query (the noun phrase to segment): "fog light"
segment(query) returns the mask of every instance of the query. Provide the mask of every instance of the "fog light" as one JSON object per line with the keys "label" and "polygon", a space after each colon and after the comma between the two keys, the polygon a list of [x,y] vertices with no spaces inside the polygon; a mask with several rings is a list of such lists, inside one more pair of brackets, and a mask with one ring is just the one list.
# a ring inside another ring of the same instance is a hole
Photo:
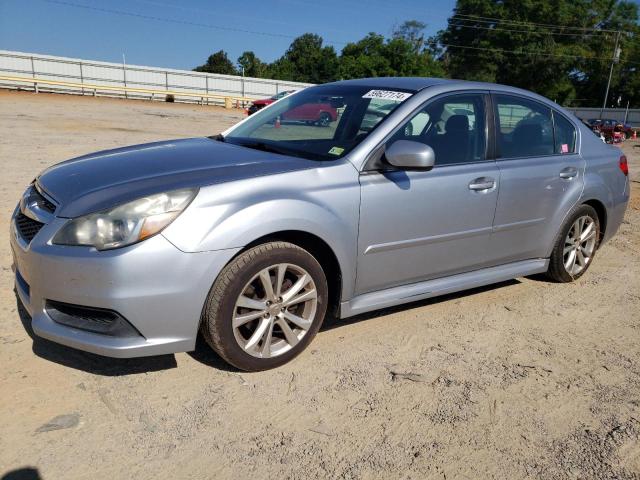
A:
{"label": "fog light", "polygon": [[142,335],[123,317],[113,310],[69,304],[55,301],[47,300],[45,306],[46,312],[53,321],[59,324],[86,331],[99,334],[117,337],[138,337]]}

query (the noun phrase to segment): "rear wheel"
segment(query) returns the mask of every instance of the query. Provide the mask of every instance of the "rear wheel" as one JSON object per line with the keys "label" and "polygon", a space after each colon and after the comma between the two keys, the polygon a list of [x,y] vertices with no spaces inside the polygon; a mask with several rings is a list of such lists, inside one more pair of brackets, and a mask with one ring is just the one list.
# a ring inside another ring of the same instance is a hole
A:
{"label": "rear wheel", "polygon": [[600,225],[598,216],[595,210],[587,205],[582,205],[573,211],[564,223],[553,250],[547,275],[552,279],[561,282],[570,282],[582,276],[591,264],[599,243],[600,231]]}
{"label": "rear wheel", "polygon": [[315,258],[304,249],[286,242],[272,242],[251,249],[238,256],[223,269],[210,292],[204,309],[201,330],[208,343],[224,360],[242,370],[255,371],[277,367],[297,356],[311,341],[320,327],[325,315],[327,304],[327,283],[323,270]]}

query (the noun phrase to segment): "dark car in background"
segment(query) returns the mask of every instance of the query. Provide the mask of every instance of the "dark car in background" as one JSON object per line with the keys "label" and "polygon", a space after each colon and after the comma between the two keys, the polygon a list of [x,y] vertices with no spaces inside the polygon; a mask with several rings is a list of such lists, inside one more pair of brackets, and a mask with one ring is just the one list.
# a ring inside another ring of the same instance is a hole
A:
{"label": "dark car in background", "polygon": [[253,101],[251,105],[248,109],[248,115],[252,115],[252,114],[273,103],[278,100],[295,92],[295,91],[291,90],[289,91],[284,91],[276,94],[271,97],[257,100]]}

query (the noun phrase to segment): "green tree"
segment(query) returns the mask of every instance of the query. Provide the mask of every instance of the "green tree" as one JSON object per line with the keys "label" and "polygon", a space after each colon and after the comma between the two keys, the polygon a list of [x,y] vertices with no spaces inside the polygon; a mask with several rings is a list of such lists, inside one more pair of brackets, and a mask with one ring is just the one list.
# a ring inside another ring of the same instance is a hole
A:
{"label": "green tree", "polygon": [[229,59],[227,53],[223,50],[221,50],[209,56],[205,64],[194,68],[195,71],[211,73],[215,73],[231,75],[237,75],[237,71],[233,63]]}
{"label": "green tree", "polygon": [[[503,83],[529,89],[565,104],[578,102],[595,106],[604,95],[609,63],[605,57],[611,58],[614,38],[612,34],[600,31],[611,29],[637,29],[637,6],[631,2],[618,0],[524,0],[520,1],[486,0],[457,0],[453,16],[449,19],[447,28],[437,36],[443,63],[449,75],[456,78]],[[619,73],[613,86],[621,85],[625,75]],[[629,78],[625,85],[634,85],[633,79]],[[632,77],[637,76],[637,72],[626,71]]]}
{"label": "green tree", "polygon": [[340,59],[339,76],[344,79],[372,77],[382,77],[394,75],[394,71],[390,64],[387,54],[384,36],[371,32],[365,37],[357,42],[348,44],[343,48]]}
{"label": "green tree", "polygon": [[343,48],[340,59],[340,77],[345,79],[352,78],[396,76],[444,76],[444,72],[440,64],[435,60],[431,51],[425,46],[426,42],[422,33],[425,27],[423,23],[415,21],[407,21],[395,29],[391,39],[386,39],[381,35],[374,33],[370,33],[358,42],[348,44]]}
{"label": "green tree", "polygon": [[415,53],[419,53],[423,51],[425,44],[424,31],[426,27],[425,23],[415,20],[409,20],[404,22],[399,26],[395,27],[392,34],[393,38],[401,39],[411,44]]}
{"label": "green tree", "polygon": [[332,46],[323,46],[323,39],[319,35],[307,33],[295,39],[282,57],[269,66],[269,71],[273,76],[273,78],[286,79],[303,82],[316,83],[325,83],[336,79],[338,68],[338,59],[335,50]]}
{"label": "green tree", "polygon": [[259,78],[263,77],[265,72],[268,66],[258,58],[253,51],[244,51],[237,61],[239,66],[238,73],[242,73],[242,69],[244,69],[244,76]]}
{"label": "green tree", "polygon": [[[636,3],[622,1],[613,3],[610,9],[605,10],[605,19],[600,25],[602,29],[620,31],[619,39],[620,59],[614,66],[607,106],[612,107],[624,107],[629,102],[631,106],[640,107],[640,43],[639,8]],[[611,32],[590,37],[588,44],[597,59],[582,61],[577,72],[572,77],[576,87],[580,105],[602,105],[614,50],[616,34]]]}

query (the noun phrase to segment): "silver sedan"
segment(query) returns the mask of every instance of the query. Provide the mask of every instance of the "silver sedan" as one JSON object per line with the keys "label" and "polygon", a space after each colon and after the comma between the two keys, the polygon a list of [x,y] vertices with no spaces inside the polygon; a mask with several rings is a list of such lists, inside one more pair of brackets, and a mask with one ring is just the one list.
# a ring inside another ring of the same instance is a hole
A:
{"label": "silver sedan", "polygon": [[[629,197],[626,159],[618,148],[606,145],[569,112],[545,98],[526,91],[500,85],[422,78],[380,78],[340,82],[309,88],[279,100],[215,137],[168,141],[104,151],[63,162],[42,172],[27,188],[13,214],[11,239],[17,293],[32,317],[35,334],[72,347],[112,357],[131,357],[193,350],[199,331],[220,356],[239,369],[258,370],[276,367],[294,358],[310,343],[328,314],[340,318],[544,271],[555,282],[570,282],[586,273],[600,245],[614,235],[622,221]],[[326,111],[332,120],[325,125],[281,121],[293,110],[300,112]]]}

